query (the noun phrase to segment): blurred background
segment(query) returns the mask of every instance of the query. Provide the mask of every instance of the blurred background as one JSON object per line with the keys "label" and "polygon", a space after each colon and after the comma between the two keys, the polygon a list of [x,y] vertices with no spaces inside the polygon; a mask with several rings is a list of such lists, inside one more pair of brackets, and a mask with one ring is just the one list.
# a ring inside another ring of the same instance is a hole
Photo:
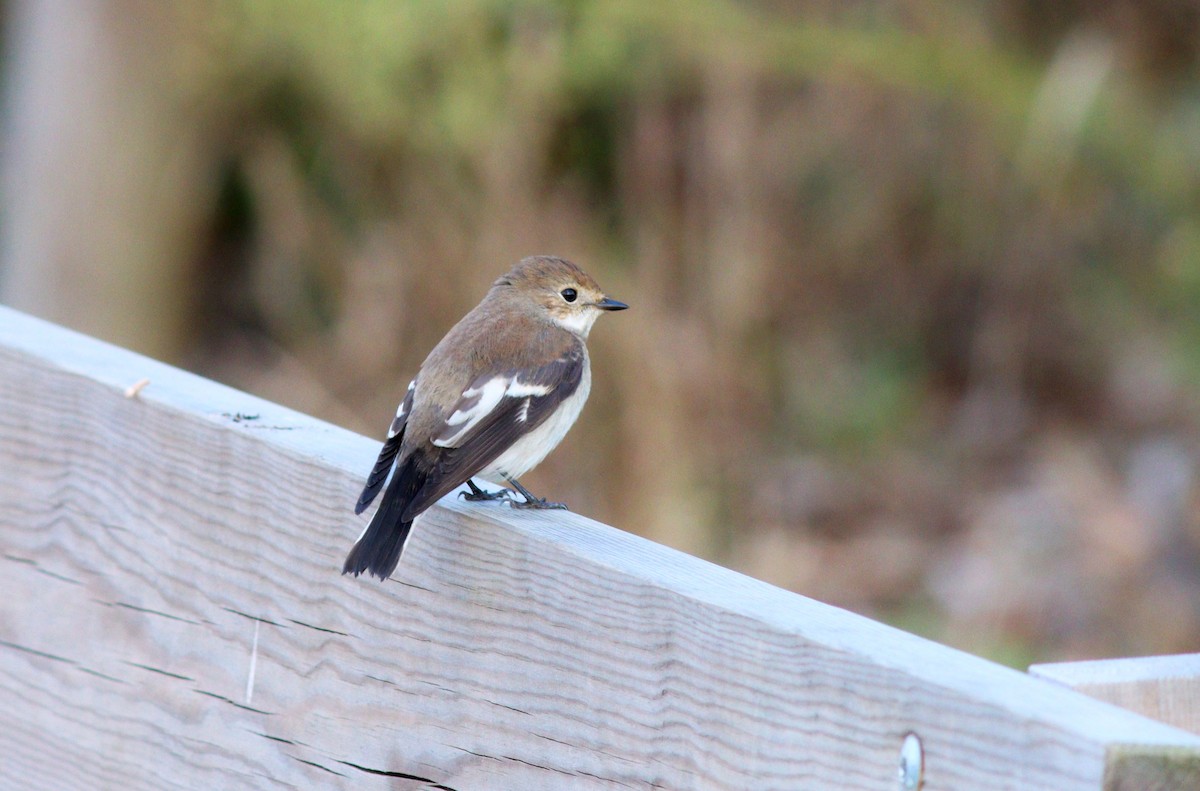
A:
{"label": "blurred background", "polygon": [[[947,0],[649,3],[632,0],[402,2],[398,0],[229,0],[171,4],[147,0],[8,0],[2,3],[4,111],[0,153],[0,300],[381,439],[405,386],[432,345],[522,255],[550,252],[576,260],[633,310],[601,320],[591,338],[596,386],[578,427],[525,483],[585,514],[797,591],[1009,664],[1197,650],[1200,645],[1200,311],[1200,2],[1196,0]],[[313,525],[354,537],[360,528],[347,501],[346,525]]]}

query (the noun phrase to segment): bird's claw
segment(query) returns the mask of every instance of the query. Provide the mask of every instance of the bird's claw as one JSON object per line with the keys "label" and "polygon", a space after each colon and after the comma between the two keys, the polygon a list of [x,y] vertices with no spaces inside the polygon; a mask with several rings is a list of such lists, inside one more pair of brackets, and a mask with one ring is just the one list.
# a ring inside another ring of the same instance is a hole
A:
{"label": "bird's claw", "polygon": [[508,489],[503,489],[495,491],[489,491],[480,489],[476,491],[459,492],[459,497],[472,502],[506,500],[511,500],[511,494]]}

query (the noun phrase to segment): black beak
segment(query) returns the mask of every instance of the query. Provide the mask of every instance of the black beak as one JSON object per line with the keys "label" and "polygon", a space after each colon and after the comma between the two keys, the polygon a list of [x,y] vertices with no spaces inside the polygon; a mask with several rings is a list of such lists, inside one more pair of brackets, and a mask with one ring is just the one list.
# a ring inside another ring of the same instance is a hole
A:
{"label": "black beak", "polygon": [[626,309],[630,306],[622,302],[606,297],[599,302],[593,303],[597,308],[608,311],[617,311]]}

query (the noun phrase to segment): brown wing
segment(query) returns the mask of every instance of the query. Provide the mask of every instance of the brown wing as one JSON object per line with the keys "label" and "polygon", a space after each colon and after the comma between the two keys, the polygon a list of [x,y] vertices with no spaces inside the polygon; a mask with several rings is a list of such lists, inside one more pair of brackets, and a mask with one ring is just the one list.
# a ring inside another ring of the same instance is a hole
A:
{"label": "brown wing", "polygon": [[441,431],[433,440],[433,448],[429,450],[430,473],[424,485],[406,508],[403,518],[411,519],[449,492],[483,469],[520,438],[539,425],[576,391],[582,380],[585,363],[585,352],[581,343],[570,346],[561,356],[537,368],[496,372],[478,377],[466,390]]}

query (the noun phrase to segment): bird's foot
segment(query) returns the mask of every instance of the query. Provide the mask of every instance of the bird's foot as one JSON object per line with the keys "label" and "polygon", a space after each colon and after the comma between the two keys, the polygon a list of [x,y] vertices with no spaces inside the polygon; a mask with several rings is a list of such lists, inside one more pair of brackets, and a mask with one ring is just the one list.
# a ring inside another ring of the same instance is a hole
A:
{"label": "bird's foot", "polygon": [[510,507],[526,509],[545,509],[568,510],[564,503],[547,501],[545,498],[538,498],[522,485],[513,477],[505,476],[506,480],[523,496],[525,502],[510,501]]}
{"label": "bird's foot", "polygon": [[495,491],[487,491],[480,488],[474,484],[472,480],[466,482],[471,492],[460,492],[459,496],[468,501],[476,502],[481,501],[511,500],[511,492],[506,489],[502,489]]}

